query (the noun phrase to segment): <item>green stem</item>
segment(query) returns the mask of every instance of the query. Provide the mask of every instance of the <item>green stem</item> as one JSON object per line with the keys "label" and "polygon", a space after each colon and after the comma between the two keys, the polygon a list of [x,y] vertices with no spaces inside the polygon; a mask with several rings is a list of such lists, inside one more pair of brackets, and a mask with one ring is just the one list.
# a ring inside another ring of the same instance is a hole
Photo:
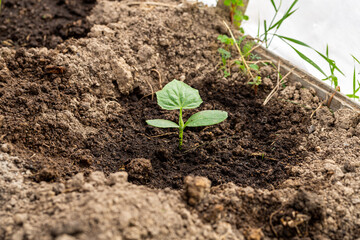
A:
{"label": "green stem", "polygon": [[184,123],[182,117],[182,108],[180,108],[179,119],[179,148],[181,151],[183,142],[183,137]]}

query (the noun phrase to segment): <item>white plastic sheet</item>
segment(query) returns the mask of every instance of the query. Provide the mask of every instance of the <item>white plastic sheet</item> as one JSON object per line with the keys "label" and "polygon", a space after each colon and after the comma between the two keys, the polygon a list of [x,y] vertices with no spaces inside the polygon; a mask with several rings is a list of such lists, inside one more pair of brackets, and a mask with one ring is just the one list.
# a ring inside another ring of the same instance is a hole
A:
{"label": "white plastic sheet", "polygon": [[[321,52],[325,54],[326,47],[327,43],[329,47],[329,57],[336,61],[337,66],[344,72],[345,77],[338,73],[335,74],[339,79],[339,84],[343,93],[352,93],[352,80],[354,64],[351,54],[360,59],[360,4],[359,0],[349,0],[345,1],[331,0],[300,0],[296,5],[298,9],[290,18],[285,21],[279,30],[278,34],[297,39],[306,43]],[[262,32],[263,20],[270,21],[274,13],[270,0],[250,0],[246,13],[249,17],[249,21],[242,23],[246,33],[253,36],[257,35],[259,20]],[[274,39],[269,49],[275,53],[290,61],[295,65],[305,70],[319,79],[325,78],[320,72],[300,58],[293,50],[279,39]],[[294,45],[315,62],[324,70],[326,74],[330,74],[329,68],[327,62],[325,61],[313,51],[299,46]],[[292,2],[292,0],[283,0],[280,16],[285,12]],[[203,0],[204,3],[210,5],[216,5],[216,0]],[[359,73],[360,69],[360,65],[356,65],[357,71],[357,78],[360,79]],[[274,0],[278,5],[280,0]]]}

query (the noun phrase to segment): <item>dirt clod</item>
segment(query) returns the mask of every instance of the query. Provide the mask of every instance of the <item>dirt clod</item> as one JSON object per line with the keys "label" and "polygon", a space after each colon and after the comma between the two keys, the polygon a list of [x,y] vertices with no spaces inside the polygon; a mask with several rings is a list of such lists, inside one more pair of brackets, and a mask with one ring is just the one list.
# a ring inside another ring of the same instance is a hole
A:
{"label": "dirt clod", "polygon": [[153,171],[151,162],[149,159],[139,158],[135,158],[137,159],[132,159],[129,164],[126,165],[126,169],[129,175],[129,178],[132,179],[137,180],[141,182],[146,182],[149,178]]}
{"label": "dirt clod", "polygon": [[187,201],[188,204],[194,206],[200,203],[207,195],[210,191],[210,188],[211,184],[210,180],[204,177],[195,176],[195,177],[191,176],[187,176],[184,181],[184,196]]}

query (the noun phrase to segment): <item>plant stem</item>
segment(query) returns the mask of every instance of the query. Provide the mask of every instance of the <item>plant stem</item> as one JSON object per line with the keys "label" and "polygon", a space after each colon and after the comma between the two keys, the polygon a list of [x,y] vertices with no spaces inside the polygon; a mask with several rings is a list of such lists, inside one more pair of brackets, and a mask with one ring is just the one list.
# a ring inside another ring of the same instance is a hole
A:
{"label": "plant stem", "polygon": [[183,137],[184,123],[182,117],[182,108],[180,108],[179,119],[179,148],[181,151],[183,142]]}

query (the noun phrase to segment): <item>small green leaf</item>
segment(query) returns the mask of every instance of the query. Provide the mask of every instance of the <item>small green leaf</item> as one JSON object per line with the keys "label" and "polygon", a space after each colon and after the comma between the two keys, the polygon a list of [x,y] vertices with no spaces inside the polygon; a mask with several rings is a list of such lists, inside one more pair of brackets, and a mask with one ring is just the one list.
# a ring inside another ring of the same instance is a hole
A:
{"label": "small green leaf", "polygon": [[179,128],[179,125],[171,121],[162,119],[155,119],[151,120],[146,120],[146,122],[147,124],[155,127],[164,128]]}
{"label": "small green leaf", "polygon": [[250,64],[249,67],[254,70],[258,71],[259,70],[259,66],[255,64]]}
{"label": "small green leaf", "polygon": [[192,127],[207,126],[217,124],[225,120],[228,116],[227,112],[223,111],[215,110],[206,110],[204,111],[198,112],[191,116],[185,124],[184,127]]}
{"label": "small green leaf", "polygon": [[199,91],[182,82],[175,79],[169,83],[165,85],[163,89],[157,92],[156,91],[158,105],[162,108],[167,110],[184,109],[191,109],[199,107],[202,102],[202,100],[199,94]]}
{"label": "small green leaf", "polygon": [[222,58],[227,59],[231,58],[231,53],[228,51],[222,48],[220,48],[219,47],[218,52],[221,54]]}
{"label": "small green leaf", "polygon": [[223,43],[229,45],[233,45],[233,39],[228,37],[227,35],[219,35],[217,39]]}
{"label": "small green leaf", "polygon": [[226,6],[230,6],[231,2],[231,0],[224,0],[224,5]]}

